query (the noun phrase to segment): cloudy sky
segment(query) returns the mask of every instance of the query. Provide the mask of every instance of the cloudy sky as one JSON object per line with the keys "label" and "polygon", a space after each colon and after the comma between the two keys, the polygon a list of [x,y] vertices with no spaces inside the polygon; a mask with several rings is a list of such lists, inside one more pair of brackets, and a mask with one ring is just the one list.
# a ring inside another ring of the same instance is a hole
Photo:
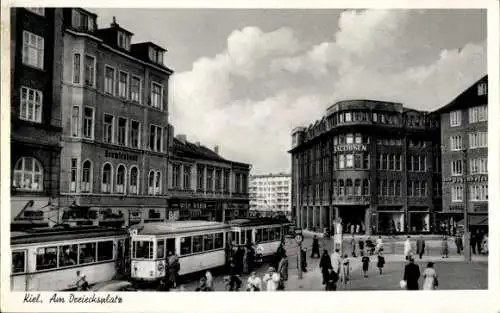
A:
{"label": "cloudy sky", "polygon": [[290,131],[297,126],[306,126],[323,115],[327,107],[338,100],[354,98],[367,98],[400,102],[411,108],[432,110],[444,105],[486,73],[486,12],[481,10],[245,10],[219,9],[193,10],[170,9],[89,9],[98,14],[98,27],[107,27],[115,15],[120,25],[134,33],[133,42],[152,41],[168,49],[164,64],[175,70],[171,87],[170,120],[177,134],[186,134],[189,141],[200,141],[209,148],[219,144],[222,156],[233,160],[252,163],[254,173],[290,171],[290,158],[287,152],[291,144]]}

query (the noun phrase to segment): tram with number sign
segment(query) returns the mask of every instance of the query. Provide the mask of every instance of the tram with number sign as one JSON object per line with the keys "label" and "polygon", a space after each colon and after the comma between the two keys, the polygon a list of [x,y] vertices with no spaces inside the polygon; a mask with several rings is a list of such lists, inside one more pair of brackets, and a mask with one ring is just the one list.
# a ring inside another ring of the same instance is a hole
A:
{"label": "tram with number sign", "polygon": [[125,274],[129,264],[121,263],[129,253],[128,232],[123,229],[108,228],[104,227],[84,226],[80,227],[60,227],[27,229],[22,231],[13,231],[10,238],[12,263],[11,280],[11,291],[57,291],[74,289],[78,270],[83,274],[90,285],[105,281],[110,280],[117,274]]}
{"label": "tram with number sign", "polygon": [[169,252],[178,256],[180,266],[179,275],[184,275],[210,269],[224,266],[226,262],[225,253],[226,235],[230,228],[228,224],[218,222],[190,220],[186,221],[158,222],[132,225],[129,230],[131,238],[131,279],[141,281],[154,281],[165,277]]}

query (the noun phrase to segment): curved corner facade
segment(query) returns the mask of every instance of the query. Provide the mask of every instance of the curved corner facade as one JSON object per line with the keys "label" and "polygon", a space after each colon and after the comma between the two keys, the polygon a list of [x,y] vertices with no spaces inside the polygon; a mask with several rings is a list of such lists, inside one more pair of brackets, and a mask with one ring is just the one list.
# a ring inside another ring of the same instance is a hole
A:
{"label": "curved corner facade", "polygon": [[345,232],[372,234],[387,233],[423,233],[432,232],[435,227],[435,212],[441,211],[440,151],[439,115],[405,108],[401,104],[368,100],[351,100],[336,103],[327,109],[325,116],[320,120],[305,128],[295,128],[292,135],[292,213],[298,227],[314,231],[322,231],[326,228],[331,228],[334,220],[340,218]]}

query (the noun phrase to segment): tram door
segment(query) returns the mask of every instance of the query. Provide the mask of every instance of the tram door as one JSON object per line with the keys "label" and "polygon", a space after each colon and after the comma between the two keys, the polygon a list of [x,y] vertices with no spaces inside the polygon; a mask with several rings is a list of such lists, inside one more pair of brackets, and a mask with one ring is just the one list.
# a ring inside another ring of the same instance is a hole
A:
{"label": "tram door", "polygon": [[127,237],[126,239],[122,239],[118,240],[117,250],[116,254],[117,268],[118,273],[122,275],[129,275],[130,271],[130,241]]}
{"label": "tram door", "polygon": [[243,243],[246,245],[248,243],[253,244],[252,231],[252,229],[247,229],[246,232],[245,240],[247,240]]}
{"label": "tram door", "polygon": [[177,251],[175,251],[175,238],[170,238],[166,239],[166,244],[167,252],[166,256],[168,256],[168,253],[171,252],[175,255],[179,255],[181,254]]}

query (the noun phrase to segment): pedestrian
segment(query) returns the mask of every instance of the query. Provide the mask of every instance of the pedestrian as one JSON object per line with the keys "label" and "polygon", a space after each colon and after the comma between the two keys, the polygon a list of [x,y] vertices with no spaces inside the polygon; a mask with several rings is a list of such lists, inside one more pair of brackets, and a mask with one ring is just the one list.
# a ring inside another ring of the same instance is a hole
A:
{"label": "pedestrian", "polygon": [[349,281],[350,277],[350,260],[347,254],[344,254],[343,258],[342,259],[342,271],[340,276],[341,282],[344,282],[344,286]]}
{"label": "pedestrian", "polygon": [[350,243],[352,251],[352,257],[356,258],[356,242],[354,234],[353,233],[350,241]]}
{"label": "pedestrian", "polygon": [[279,264],[278,268],[278,272],[280,276],[279,288],[277,289],[281,290],[285,290],[285,283],[288,279],[288,259],[286,253],[285,253],[282,258]]}
{"label": "pedestrian", "polygon": [[316,235],[314,235],[313,238],[312,247],[311,258],[316,258],[314,257],[320,258],[320,250],[319,241]]}
{"label": "pedestrian", "polygon": [[360,237],[358,243],[360,254],[363,258],[364,254],[364,241],[363,237]]}
{"label": "pedestrian", "polygon": [[469,240],[470,246],[472,250],[472,253],[475,254],[476,254],[476,247],[477,235],[475,233],[471,233]]}
{"label": "pedestrian", "polygon": [[364,256],[363,255],[361,262],[362,260],[362,267],[363,275],[365,278],[368,277],[368,274],[370,259],[368,255]]}
{"label": "pedestrian", "polygon": [[486,233],[483,238],[482,245],[482,250],[483,254],[487,255],[488,253],[488,237]]}
{"label": "pedestrian", "polygon": [[286,252],[286,250],[282,242],[280,242],[280,244],[275,254],[274,267],[276,268],[279,264],[280,261],[282,257]]}
{"label": "pedestrian", "polygon": [[443,236],[442,239],[441,246],[441,250],[442,258],[448,258],[449,251],[448,248],[448,241],[446,236]]}
{"label": "pedestrian", "polygon": [[335,291],[336,289],[336,284],[339,278],[337,273],[332,269],[330,269],[328,273],[326,282],[325,286],[325,290],[328,291]]}
{"label": "pedestrian", "polygon": [[409,260],[411,256],[412,248],[410,238],[410,236],[407,236],[407,238],[405,242],[404,243],[404,252],[405,260]]}
{"label": "pedestrian", "polygon": [[242,269],[244,274],[248,274],[250,272],[249,267],[248,259],[249,249],[245,246],[243,249],[243,256]]}
{"label": "pedestrian", "polygon": [[342,260],[339,249],[335,249],[334,253],[332,253],[331,258],[332,269],[339,275],[340,275]]}
{"label": "pedestrian", "polygon": [[379,273],[381,276],[383,272],[383,268],[385,264],[385,259],[382,253],[382,251],[379,251],[377,257],[377,268],[379,269]]}
{"label": "pedestrian", "polygon": [[365,242],[365,245],[367,249],[367,253],[368,251],[370,255],[373,255],[374,249],[375,251],[375,246],[372,241],[370,237],[368,237]]}
{"label": "pedestrian", "polygon": [[420,270],[418,266],[414,263],[414,259],[411,255],[409,258],[409,263],[405,266],[404,273],[404,277],[403,279],[406,283],[406,289],[409,290],[418,290],[419,288],[418,282],[420,275]]}
{"label": "pedestrian", "polygon": [[238,246],[236,253],[235,259],[236,265],[237,274],[241,275],[243,273],[244,263],[244,256],[245,252],[242,247]]}
{"label": "pedestrian", "polygon": [[462,237],[458,232],[457,235],[455,237],[455,243],[457,251],[457,254],[461,254],[461,252],[463,249]]}
{"label": "pedestrian", "polygon": [[247,245],[247,260],[248,268],[249,272],[253,271],[255,259],[255,251],[252,246],[250,242],[248,242]]}
{"label": "pedestrian", "polygon": [[252,271],[247,281],[247,291],[261,291],[262,289],[262,283],[261,279],[257,276],[255,271]]}
{"label": "pedestrian", "polygon": [[75,283],[72,287],[71,285],[70,288],[76,288],[77,291],[87,291],[89,287],[89,285],[86,279],[86,275],[84,274],[79,270],[77,270],[76,273],[76,278]]}
{"label": "pedestrian", "polygon": [[416,252],[419,256],[419,260],[420,258],[421,260],[424,253],[425,247],[425,242],[422,235],[417,239],[416,246]]}
{"label": "pedestrian", "polygon": [[478,254],[482,254],[482,243],[484,236],[484,234],[478,230],[477,233],[476,243],[477,247],[477,252]]}
{"label": "pedestrian", "polygon": [[272,266],[268,268],[268,272],[264,275],[263,280],[266,286],[266,291],[275,291],[278,289],[278,285],[280,280],[280,275],[275,270]]}
{"label": "pedestrian", "polygon": [[229,275],[224,277],[225,285],[225,290],[228,291],[239,291],[240,288],[242,283],[241,280],[237,274],[231,274]]}
{"label": "pedestrian", "polygon": [[328,256],[328,252],[325,248],[321,257],[319,266],[321,270],[322,274],[322,284],[325,285],[326,285],[330,271],[332,268],[331,259],[329,255]]}
{"label": "pedestrian", "polygon": [[305,249],[301,249],[301,262],[302,272],[307,272],[307,266],[306,251]]}
{"label": "pedestrian", "polygon": [[207,291],[214,291],[214,280],[212,275],[210,271],[206,271],[205,275]]}
{"label": "pedestrian", "polygon": [[199,286],[194,290],[198,292],[199,291],[201,292],[210,291],[208,287],[207,288],[206,279],[205,277],[202,277],[199,282]]}
{"label": "pedestrian", "polygon": [[359,234],[360,232],[360,226],[358,223],[356,226],[356,233]]}
{"label": "pedestrian", "polygon": [[379,236],[379,237],[376,241],[376,251],[378,254],[378,252],[383,250],[383,240],[381,236]]}
{"label": "pedestrian", "polygon": [[423,275],[424,280],[423,285],[423,290],[435,290],[438,286],[438,281],[437,274],[433,266],[434,266],[434,262],[429,262],[426,269],[424,270]]}
{"label": "pedestrian", "polygon": [[168,278],[169,282],[169,286],[170,286],[175,289],[177,286],[178,278],[178,274],[180,270],[180,264],[177,256],[171,251],[168,252],[169,255],[168,260],[169,268],[168,266],[169,272],[169,276]]}

